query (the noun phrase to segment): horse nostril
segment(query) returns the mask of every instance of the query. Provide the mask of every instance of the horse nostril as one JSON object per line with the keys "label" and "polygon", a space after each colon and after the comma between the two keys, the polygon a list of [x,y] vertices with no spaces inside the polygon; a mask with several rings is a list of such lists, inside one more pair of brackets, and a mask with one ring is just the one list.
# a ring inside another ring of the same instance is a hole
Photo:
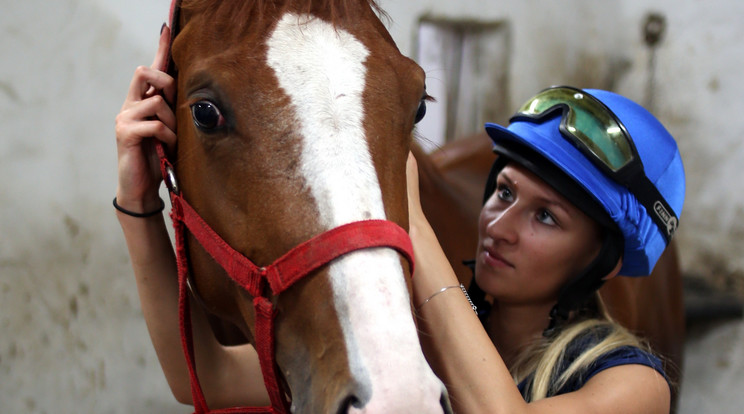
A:
{"label": "horse nostril", "polygon": [[442,392],[440,399],[440,404],[445,414],[453,414],[453,410],[452,410],[447,391],[446,390]]}
{"label": "horse nostril", "polygon": [[348,414],[351,408],[362,409],[363,405],[359,399],[355,395],[351,395],[342,400],[337,411],[337,414]]}

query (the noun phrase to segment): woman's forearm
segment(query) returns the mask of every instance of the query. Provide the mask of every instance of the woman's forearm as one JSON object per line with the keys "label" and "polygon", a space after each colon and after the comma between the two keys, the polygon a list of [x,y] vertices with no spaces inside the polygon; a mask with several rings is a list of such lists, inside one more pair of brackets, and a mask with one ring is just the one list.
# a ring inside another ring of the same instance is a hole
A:
{"label": "woman's forearm", "polygon": [[435,372],[442,380],[449,391],[455,412],[464,413],[512,414],[523,412],[526,404],[519,393],[503,361],[462,291],[458,288],[441,289],[450,286],[458,286],[459,282],[431,226],[422,211],[418,189],[418,169],[414,156],[410,153],[407,168],[409,212],[409,233],[413,244],[416,267],[412,280],[413,302],[416,312],[421,341],[425,356]]}
{"label": "woman's forearm", "polygon": [[[418,220],[410,225],[416,259],[416,272],[413,278],[413,294],[422,345],[429,363],[448,388],[455,411],[461,413],[513,413],[526,406],[513,381],[504,363],[461,290],[453,288],[431,296],[443,287],[458,285],[458,280],[428,223]],[[422,306],[426,298],[432,298]]]}
{"label": "woman's forearm", "polygon": [[116,212],[125,237],[135,278],[142,311],[156,353],[169,385],[175,397],[181,402],[190,402],[190,390],[188,370],[181,349],[178,315],[178,286],[176,262],[173,250],[162,214],[145,219],[132,217]]}

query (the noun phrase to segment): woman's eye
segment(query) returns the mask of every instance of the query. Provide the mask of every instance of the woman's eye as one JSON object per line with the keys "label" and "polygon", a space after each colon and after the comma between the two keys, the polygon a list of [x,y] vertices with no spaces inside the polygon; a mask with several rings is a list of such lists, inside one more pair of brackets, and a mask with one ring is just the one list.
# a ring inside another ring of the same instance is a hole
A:
{"label": "woman's eye", "polygon": [[513,195],[511,190],[508,186],[504,185],[499,185],[496,190],[497,192],[498,198],[504,201],[512,201],[513,199]]}
{"label": "woman's eye", "polygon": [[192,105],[191,106],[192,117],[196,126],[201,129],[206,130],[211,130],[222,126],[225,122],[225,120],[218,108],[212,103],[208,101],[199,101]]}
{"label": "woman's eye", "polygon": [[557,223],[555,219],[549,210],[543,209],[538,212],[537,217],[538,221],[544,224],[550,225],[552,226],[557,225]]}
{"label": "woman's eye", "polygon": [[420,102],[418,109],[416,114],[414,123],[418,123],[425,117],[426,111],[426,98],[423,98]]}

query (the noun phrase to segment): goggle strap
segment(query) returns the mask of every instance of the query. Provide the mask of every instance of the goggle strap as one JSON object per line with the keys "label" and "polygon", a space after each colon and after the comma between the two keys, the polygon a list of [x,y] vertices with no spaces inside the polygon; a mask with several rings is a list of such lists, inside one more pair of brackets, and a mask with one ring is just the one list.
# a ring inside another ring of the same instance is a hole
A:
{"label": "goggle strap", "polygon": [[657,188],[644,174],[636,177],[633,181],[629,189],[646,209],[648,214],[659,228],[665,239],[668,244],[676,231],[679,221],[678,217],[674,211],[659,192]]}

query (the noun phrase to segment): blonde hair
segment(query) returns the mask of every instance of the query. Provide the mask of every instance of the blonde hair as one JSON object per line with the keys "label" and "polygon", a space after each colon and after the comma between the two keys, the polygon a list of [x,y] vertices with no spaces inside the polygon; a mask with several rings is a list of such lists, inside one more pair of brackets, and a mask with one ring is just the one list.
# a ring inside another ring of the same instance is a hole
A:
{"label": "blonde hair", "polygon": [[[644,342],[612,319],[607,312],[598,293],[595,293],[594,299],[598,312],[591,318],[587,319],[575,315],[558,333],[547,338],[540,338],[520,354],[510,371],[517,384],[531,376],[526,388],[525,399],[529,402],[545,398],[554,395],[571,380],[584,374],[591,364],[602,355],[624,346],[633,346],[651,353],[649,346]],[[579,338],[593,339],[588,349],[581,351],[563,372],[558,372],[564,363],[569,345]]]}

